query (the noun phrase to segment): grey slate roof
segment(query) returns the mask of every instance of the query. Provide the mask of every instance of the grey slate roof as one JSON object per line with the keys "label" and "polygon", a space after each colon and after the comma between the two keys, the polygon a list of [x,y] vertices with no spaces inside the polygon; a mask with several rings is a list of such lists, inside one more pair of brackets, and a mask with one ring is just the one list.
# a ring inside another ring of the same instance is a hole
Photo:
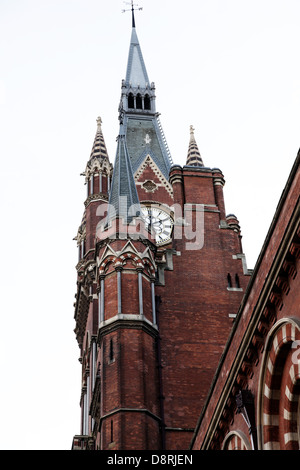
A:
{"label": "grey slate roof", "polygon": [[[140,207],[139,200],[134,178],[134,174],[146,157],[148,153],[168,181],[170,169],[173,163],[158,115],[155,111],[155,87],[153,83],[150,85],[148,76],[137,35],[134,21],[133,21],[126,75],[126,79],[122,83],[122,93],[119,111],[120,128],[111,189],[109,203],[114,206],[117,216],[125,218],[129,223],[135,214],[129,213],[130,206]],[[142,107],[137,108],[128,106],[128,99],[129,93],[145,95],[147,93],[151,100],[151,107],[146,109]],[[113,217],[112,210],[108,215],[108,220]]]}
{"label": "grey slate roof", "polygon": [[171,168],[172,163],[164,144],[163,137],[160,133],[160,129],[156,118],[143,118],[145,119],[130,117],[126,120],[126,137],[128,150],[134,174],[149,153],[164,176],[168,181],[170,166]]}
{"label": "grey slate roof", "polygon": [[126,77],[126,84],[128,87],[130,84],[133,88],[136,87],[145,88],[150,85],[149,80],[142,53],[135,28],[132,28],[132,31],[128,59]]}
{"label": "grey slate roof", "polygon": [[[135,215],[139,215],[140,209],[139,200],[135,183],[130,159],[127,148],[125,136],[122,132],[122,125],[121,127],[118,142],[114,167],[112,184],[109,201],[110,205],[114,206],[115,211],[115,215],[124,218],[129,223]],[[114,215],[110,210],[107,217],[109,221]]]}

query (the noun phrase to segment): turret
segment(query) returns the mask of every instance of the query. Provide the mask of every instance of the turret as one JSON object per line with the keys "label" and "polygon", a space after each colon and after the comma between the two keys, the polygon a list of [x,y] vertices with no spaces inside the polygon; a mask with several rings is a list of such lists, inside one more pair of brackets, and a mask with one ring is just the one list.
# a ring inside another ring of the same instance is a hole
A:
{"label": "turret", "polygon": [[106,198],[110,191],[112,172],[112,166],[110,162],[105,142],[102,131],[102,121],[99,116],[97,119],[97,129],[92,149],[91,154],[84,173],[86,186],[87,186],[87,198],[94,199],[101,195],[102,195]]}
{"label": "turret", "polygon": [[96,258],[97,267],[98,319],[99,374],[104,385],[99,396],[101,408],[98,424],[101,437],[97,443],[102,449],[129,450],[140,448],[156,449],[160,447],[160,416],[156,349],[155,345],[158,332],[156,321],[155,290],[155,250],[154,237],[140,215],[140,206],[125,138],[121,124],[117,147],[107,218],[98,226],[97,233]]}
{"label": "turret", "polygon": [[83,175],[87,189],[84,204],[85,208],[81,223],[75,238],[78,247],[77,280],[77,288],[75,305],[75,332],[80,350],[80,361],[82,365],[82,388],[80,401],[82,413],[81,426],[81,434],[86,437],[90,435],[93,423],[88,411],[91,404],[92,390],[96,381],[96,360],[97,350],[95,341],[98,325],[98,302],[96,284],[95,246],[96,228],[99,221],[99,213],[104,212],[98,210],[102,205],[107,206],[113,167],[110,163],[101,127],[102,120],[98,117],[96,135],[93,143],[92,150]]}
{"label": "turret", "polygon": [[95,242],[96,227],[99,220],[99,205],[103,204],[107,204],[110,191],[113,167],[110,162],[103,134],[102,129],[102,121],[100,117],[97,118],[97,129],[91,153],[84,172],[81,174],[85,177],[86,191],[85,210],[82,224],[79,232],[77,236],[77,240],[80,260],[88,254],[90,259],[92,259],[94,250]]}

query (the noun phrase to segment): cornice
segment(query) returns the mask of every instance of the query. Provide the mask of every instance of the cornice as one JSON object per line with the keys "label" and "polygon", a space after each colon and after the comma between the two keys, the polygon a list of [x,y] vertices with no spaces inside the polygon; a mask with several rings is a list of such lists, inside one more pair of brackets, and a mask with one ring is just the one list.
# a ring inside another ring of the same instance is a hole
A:
{"label": "cornice", "polygon": [[92,202],[107,202],[109,198],[108,195],[108,194],[103,193],[99,193],[97,194],[93,194],[89,195],[87,199],[86,199],[84,203],[85,207],[85,208]]}
{"label": "cornice", "polygon": [[145,332],[154,338],[158,336],[158,328],[154,325],[142,315],[133,315],[119,314],[114,317],[104,322],[100,326],[98,333],[98,337],[97,341],[100,344],[103,337],[117,330],[122,329],[134,329],[141,330]]}

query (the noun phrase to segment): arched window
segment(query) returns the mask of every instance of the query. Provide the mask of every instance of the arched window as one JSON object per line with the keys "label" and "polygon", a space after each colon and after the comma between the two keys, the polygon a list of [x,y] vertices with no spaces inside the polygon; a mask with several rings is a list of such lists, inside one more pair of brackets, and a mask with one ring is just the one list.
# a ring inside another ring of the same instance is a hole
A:
{"label": "arched window", "polygon": [[232,283],[231,276],[228,272],[227,278],[227,282],[228,288],[232,288]]}
{"label": "arched window", "polygon": [[236,274],[235,277],[236,287],[239,288],[240,288],[240,283],[238,274]]}
{"label": "arched window", "polygon": [[134,97],[132,93],[129,93],[128,100],[128,108],[130,109],[134,109]]}
{"label": "arched window", "polygon": [[139,94],[137,94],[136,99],[136,108],[138,109],[142,109],[142,96]]}
{"label": "arched window", "polygon": [[144,109],[146,110],[150,110],[151,108],[150,98],[148,94],[146,94],[144,100]]}

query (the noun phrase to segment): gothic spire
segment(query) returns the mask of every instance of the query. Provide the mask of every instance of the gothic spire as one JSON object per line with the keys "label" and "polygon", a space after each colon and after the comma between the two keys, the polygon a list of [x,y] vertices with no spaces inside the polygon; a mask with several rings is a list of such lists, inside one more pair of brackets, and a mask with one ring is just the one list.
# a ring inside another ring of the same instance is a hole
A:
{"label": "gothic spire", "polygon": [[[127,146],[122,123],[120,129],[120,133],[118,137],[118,141],[115,161],[112,184],[109,201],[109,205],[108,221],[113,218],[114,215],[121,218],[130,223],[133,217],[139,214],[139,200],[133,174],[130,158],[128,152]],[[110,206],[114,206],[114,212],[112,209]]]}
{"label": "gothic spire", "polygon": [[187,158],[186,165],[191,166],[199,166],[204,167],[203,163],[198,146],[195,139],[193,126],[190,126],[190,138]]}
{"label": "gothic spire", "polygon": [[132,168],[134,175],[148,154],[150,156],[166,179],[168,179],[170,168],[173,162],[156,108],[156,94],[154,82],[150,82],[143,57],[135,26],[134,15],[133,9],[133,20],[126,73],[126,77],[122,82],[122,90],[119,111],[119,118],[121,125],[124,125],[124,129],[127,147],[131,162]]}
{"label": "gothic spire", "polygon": [[126,85],[135,88],[145,89],[150,87],[149,79],[148,76],[143,57],[136,30],[135,27],[134,15],[133,17],[133,21],[129,52],[127,65],[126,80]]}
{"label": "gothic spire", "polygon": [[101,117],[97,117],[97,129],[92,149],[90,157],[90,161],[91,160],[96,157],[97,158],[105,158],[109,159],[108,154],[105,143],[102,131],[102,127],[101,126],[102,122]]}

